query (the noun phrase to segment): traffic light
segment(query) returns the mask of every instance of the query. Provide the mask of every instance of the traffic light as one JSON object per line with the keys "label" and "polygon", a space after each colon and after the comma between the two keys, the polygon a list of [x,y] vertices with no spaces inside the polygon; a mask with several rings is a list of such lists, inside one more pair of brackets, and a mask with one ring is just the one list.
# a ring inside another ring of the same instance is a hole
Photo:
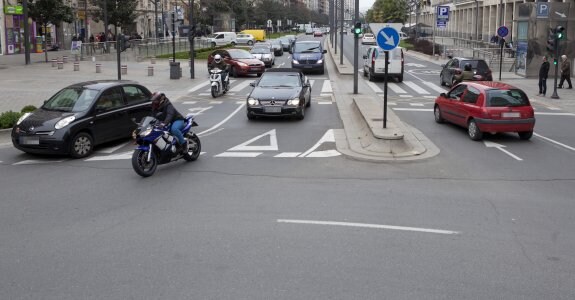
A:
{"label": "traffic light", "polygon": [[547,49],[549,52],[554,53],[555,51],[555,44],[556,46],[555,39],[555,30],[549,30],[549,33],[547,43]]}
{"label": "traffic light", "polygon": [[555,66],[559,63],[558,62],[557,58],[554,58],[553,63]]}
{"label": "traffic light", "polygon": [[360,37],[358,36],[361,35],[363,30],[362,29],[362,23],[360,22],[356,22],[354,28],[354,33],[356,37]]}
{"label": "traffic light", "polygon": [[560,40],[564,39],[565,37],[565,32],[564,34],[565,28],[562,26],[557,26],[555,29],[555,34],[557,39]]}

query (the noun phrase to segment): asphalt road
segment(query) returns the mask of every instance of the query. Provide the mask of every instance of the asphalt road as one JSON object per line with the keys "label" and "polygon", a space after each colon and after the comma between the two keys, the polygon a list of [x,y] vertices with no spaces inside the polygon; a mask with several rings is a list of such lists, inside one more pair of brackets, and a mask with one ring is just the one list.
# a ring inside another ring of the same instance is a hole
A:
{"label": "asphalt road", "polygon": [[[432,100],[404,83],[397,85],[407,92],[393,94],[389,102],[401,119],[420,130],[442,150],[438,156],[427,160],[402,163],[370,163],[351,160],[337,154],[329,132],[343,128],[325,81],[335,85],[341,78],[330,69],[323,75],[308,75],[313,82],[312,105],[303,121],[267,119],[248,121],[241,103],[248,90],[233,88],[255,78],[238,78],[228,95],[214,100],[200,87],[176,103],[178,110],[196,112],[204,153],[195,163],[178,162],[160,167],[154,177],[143,179],[133,172],[128,158],[133,147],[127,141],[99,148],[100,152],[85,160],[31,156],[10,148],[0,149],[1,192],[0,211],[0,298],[6,299],[570,299],[575,298],[575,228],[573,190],[575,175],[573,115],[537,115],[536,133],[541,134],[526,143],[513,135],[496,135],[486,140],[506,148],[470,141],[463,129],[433,122]],[[438,70],[436,65],[406,57],[406,62],[425,66],[408,65],[405,81],[430,80],[438,77],[415,70]],[[537,106],[538,112],[556,113],[560,111]],[[287,52],[275,65],[290,62]]]}

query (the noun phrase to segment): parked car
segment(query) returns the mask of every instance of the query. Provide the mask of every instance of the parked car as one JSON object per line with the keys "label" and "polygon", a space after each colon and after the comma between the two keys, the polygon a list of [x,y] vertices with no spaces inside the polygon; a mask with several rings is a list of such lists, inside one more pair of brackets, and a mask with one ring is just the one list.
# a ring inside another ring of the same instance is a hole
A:
{"label": "parked car", "polygon": [[493,81],[492,72],[489,67],[485,60],[481,59],[472,58],[454,57],[449,60],[446,64],[442,65],[442,69],[440,73],[440,85],[444,86],[447,84],[451,86],[458,82],[458,78],[462,73],[464,69],[466,64],[471,64],[472,70],[474,74],[475,80],[486,81]]}
{"label": "parked car", "polygon": [[[363,56],[364,61],[363,70],[363,75],[367,77],[369,81],[373,81],[377,78],[385,77],[385,54],[383,49],[377,46],[368,46],[366,55]],[[404,57],[403,48],[397,47],[392,50],[389,53],[388,76],[397,78],[398,82],[402,82],[404,74]]]}
{"label": "parked car", "polygon": [[446,121],[467,128],[469,137],[473,140],[482,140],[483,133],[516,132],[523,141],[532,138],[535,122],[534,111],[527,96],[522,90],[510,85],[498,82],[482,81],[484,82],[464,82],[457,85],[446,93],[442,93],[436,98],[434,108],[435,122],[440,123]]}
{"label": "parked car", "polygon": [[250,45],[250,46],[254,44],[255,40],[254,36],[250,34],[239,33],[238,35],[237,33],[237,37],[236,39],[238,44],[245,44]]}
{"label": "parked car", "polygon": [[237,77],[241,75],[255,74],[259,77],[265,70],[265,66],[263,62],[252,57],[254,56],[247,51],[242,49],[219,49],[212,52],[208,57],[207,64],[208,68],[216,54],[219,54],[230,67],[230,75],[233,77]]}
{"label": "parked car", "polygon": [[26,153],[43,154],[59,154],[70,155],[76,158],[82,158],[91,154],[97,145],[115,140],[130,137],[137,124],[132,119],[139,120],[151,113],[151,91],[136,82],[127,81],[99,80],[73,84],[60,90],[50,98],[39,108],[33,112],[24,114],[12,129],[11,137],[13,145],[18,149]]}
{"label": "parked car", "polygon": [[376,43],[375,37],[373,33],[366,33],[364,34],[363,34],[361,42],[362,45],[365,44],[375,45]]}
{"label": "parked car", "polygon": [[256,41],[265,41],[266,39],[266,30],[260,29],[247,29],[242,31],[241,32],[241,33],[246,34],[250,34],[254,37]]}
{"label": "parked car", "polygon": [[207,38],[208,42],[212,47],[221,46],[225,45],[230,44],[234,47],[237,43],[237,36],[235,32],[216,32],[214,33]]}
{"label": "parked car", "polygon": [[316,29],[315,31],[314,29],[313,36],[316,37],[322,37],[323,35],[322,31],[318,29]]}
{"label": "parked car", "polygon": [[254,83],[250,84],[253,88],[247,98],[247,116],[250,120],[254,119],[258,116],[271,116],[275,117],[282,116],[291,116],[301,120],[305,118],[305,110],[311,106],[311,86],[307,78],[300,70],[291,68],[277,68],[266,71],[260,79]]}
{"label": "parked car", "polygon": [[295,68],[307,71],[319,71],[320,74],[324,74],[325,70],[324,61],[324,54],[327,53],[327,50],[323,49],[322,43],[317,40],[310,41],[296,41],[290,53],[293,53],[292,58],[292,68]]}
{"label": "parked car", "polygon": [[399,34],[400,40],[404,40],[408,38],[408,35],[407,34],[403,32],[399,32]]}
{"label": "parked car", "polygon": [[274,53],[274,55],[281,56],[283,56],[283,45],[281,41],[282,40],[276,39],[272,39],[274,40],[270,40]]}
{"label": "parked car", "polygon": [[270,67],[275,64],[275,57],[274,52],[270,51],[270,49],[266,47],[253,47],[250,51],[253,57],[261,61],[265,64],[266,67]]}

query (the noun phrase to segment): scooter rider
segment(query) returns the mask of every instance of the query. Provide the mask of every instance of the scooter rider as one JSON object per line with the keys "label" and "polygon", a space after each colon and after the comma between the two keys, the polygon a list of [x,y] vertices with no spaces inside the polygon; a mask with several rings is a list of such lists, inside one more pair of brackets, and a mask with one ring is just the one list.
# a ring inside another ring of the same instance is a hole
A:
{"label": "scooter rider", "polygon": [[164,93],[158,92],[152,93],[152,113],[154,117],[163,123],[170,126],[169,130],[172,135],[177,138],[178,142],[178,151],[181,151],[182,147],[185,150],[187,141],[184,137],[181,131],[185,126],[185,119],[175,108],[171,103]]}
{"label": "scooter rider", "polygon": [[224,89],[227,88],[227,79],[229,68],[229,64],[225,63],[220,54],[216,54],[213,59],[212,63],[210,65],[210,70],[216,68],[222,70],[221,76],[222,82],[225,86],[224,85]]}

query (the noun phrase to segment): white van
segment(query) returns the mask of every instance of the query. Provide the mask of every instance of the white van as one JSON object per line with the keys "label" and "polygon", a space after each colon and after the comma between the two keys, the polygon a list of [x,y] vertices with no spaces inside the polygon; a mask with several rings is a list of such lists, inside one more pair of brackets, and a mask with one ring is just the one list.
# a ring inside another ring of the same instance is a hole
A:
{"label": "white van", "polygon": [[221,46],[229,44],[232,44],[234,47],[237,43],[237,37],[235,32],[216,32],[214,33],[208,37],[208,41],[212,47]]}
{"label": "white van", "polygon": [[[363,57],[364,60],[363,73],[370,81],[374,81],[374,79],[379,77],[382,78],[385,73],[385,51],[377,46],[372,46],[367,48],[367,53]],[[389,52],[388,76],[397,78],[399,83],[403,81],[404,69],[404,59],[403,48],[397,47]]]}

